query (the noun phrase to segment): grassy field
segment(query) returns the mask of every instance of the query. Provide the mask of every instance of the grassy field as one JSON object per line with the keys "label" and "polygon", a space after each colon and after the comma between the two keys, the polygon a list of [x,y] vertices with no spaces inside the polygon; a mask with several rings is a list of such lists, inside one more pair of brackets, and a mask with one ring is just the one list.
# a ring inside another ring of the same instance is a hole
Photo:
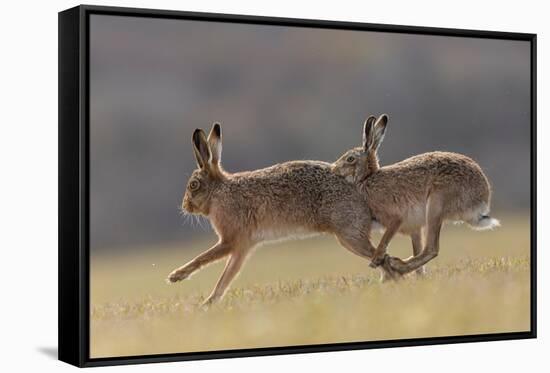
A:
{"label": "grassy field", "polygon": [[[137,254],[123,256],[111,255],[91,256],[91,357],[102,357],[327,343],[520,331],[528,330],[530,321],[529,254],[529,221],[527,216],[502,217],[502,227],[496,231],[474,232],[464,226],[445,226],[442,235],[440,256],[428,264],[428,273],[423,279],[412,275],[397,283],[379,283],[379,271],[368,268],[368,262],[348,252],[329,236],[297,241],[290,241],[258,248],[248,261],[221,303],[206,310],[197,307],[211,290],[223,268],[223,261],[212,265],[183,282],[172,285],[165,284],[167,274],[215,242],[214,233],[208,233],[209,240],[183,243],[137,250]],[[400,236],[393,240],[389,250],[392,255],[408,258],[412,250],[408,238]]]}

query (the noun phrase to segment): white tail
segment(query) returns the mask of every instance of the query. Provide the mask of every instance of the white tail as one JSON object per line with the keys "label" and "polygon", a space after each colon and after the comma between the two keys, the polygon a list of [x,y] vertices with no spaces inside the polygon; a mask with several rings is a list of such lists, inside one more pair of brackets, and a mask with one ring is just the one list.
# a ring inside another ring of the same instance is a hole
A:
{"label": "white tail", "polygon": [[496,219],[489,216],[484,215],[479,218],[476,222],[470,222],[470,226],[475,230],[491,230],[500,226],[500,222]]}

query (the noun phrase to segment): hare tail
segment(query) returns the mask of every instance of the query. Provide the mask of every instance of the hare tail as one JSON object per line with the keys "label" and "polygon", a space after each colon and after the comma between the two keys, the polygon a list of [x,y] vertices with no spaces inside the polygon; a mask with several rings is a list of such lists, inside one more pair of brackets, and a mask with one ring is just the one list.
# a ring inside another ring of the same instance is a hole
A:
{"label": "hare tail", "polygon": [[480,218],[468,222],[471,227],[475,230],[491,230],[500,226],[500,221],[487,215],[482,215],[478,217]]}

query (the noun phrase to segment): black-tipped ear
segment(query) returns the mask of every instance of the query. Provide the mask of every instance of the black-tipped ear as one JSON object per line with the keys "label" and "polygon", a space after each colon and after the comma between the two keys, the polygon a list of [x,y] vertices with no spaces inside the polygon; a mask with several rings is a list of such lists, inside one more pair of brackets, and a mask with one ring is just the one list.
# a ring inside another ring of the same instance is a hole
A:
{"label": "black-tipped ear", "polygon": [[363,148],[365,152],[370,150],[372,148],[373,142],[373,127],[376,120],[376,117],[371,115],[365,120],[363,128]]}
{"label": "black-tipped ear", "polygon": [[201,129],[196,129],[194,132],[192,137],[194,154],[199,168],[206,168],[211,158],[211,154],[204,131]]}
{"label": "black-tipped ear", "polygon": [[373,127],[374,128],[373,135],[373,149],[377,150],[379,146],[382,142],[384,138],[387,126],[388,120],[389,119],[387,114],[384,114],[380,115]]}
{"label": "black-tipped ear", "polygon": [[220,123],[216,122],[213,125],[212,130],[218,138],[221,138],[221,127]]}
{"label": "black-tipped ear", "polygon": [[221,159],[222,145],[222,137],[221,126],[218,122],[214,123],[208,136],[208,144],[210,148],[211,154],[211,161],[213,165],[218,165]]}

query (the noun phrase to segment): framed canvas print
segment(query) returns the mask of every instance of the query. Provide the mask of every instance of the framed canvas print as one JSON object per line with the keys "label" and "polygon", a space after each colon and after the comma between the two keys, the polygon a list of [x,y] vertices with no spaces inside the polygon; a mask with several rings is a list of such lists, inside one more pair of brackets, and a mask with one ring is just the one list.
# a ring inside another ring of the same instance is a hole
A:
{"label": "framed canvas print", "polygon": [[536,192],[535,188],[536,36],[532,34],[447,29],[90,6],[80,6],[59,13],[59,359],[78,366],[88,366],[529,338],[536,337]]}

